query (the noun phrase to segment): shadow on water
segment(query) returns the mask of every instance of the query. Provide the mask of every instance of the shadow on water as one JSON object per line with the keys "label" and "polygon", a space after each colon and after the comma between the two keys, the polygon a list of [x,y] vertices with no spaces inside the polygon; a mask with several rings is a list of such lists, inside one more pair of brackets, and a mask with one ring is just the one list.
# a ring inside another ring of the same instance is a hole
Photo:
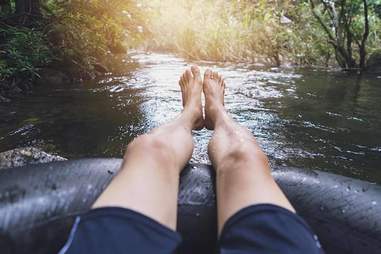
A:
{"label": "shadow on water", "polygon": [[288,135],[285,140],[293,140],[296,146],[302,150],[289,158],[289,162],[298,166],[312,168],[329,169],[337,173],[365,178],[371,180],[380,181],[381,173],[378,168],[381,157],[381,132],[379,126],[381,126],[381,117],[379,109],[381,109],[381,81],[374,77],[366,77],[360,78],[341,73],[326,74],[317,72],[305,74],[303,79],[299,81],[293,97],[285,97],[281,100],[286,106],[278,113],[285,123],[285,129],[284,133]]}
{"label": "shadow on water", "polygon": [[[241,64],[218,64],[211,62],[198,62],[203,72],[207,68],[214,68],[225,76],[227,81],[226,106],[233,118],[250,129],[273,163],[315,169],[327,170],[338,173],[381,183],[381,173],[378,167],[381,163],[381,79],[377,77],[366,77],[360,78],[343,73],[318,71],[303,69],[267,69]],[[126,145],[135,137],[175,117],[181,110],[180,90],[177,84],[179,76],[188,64],[183,59],[161,54],[143,54],[137,53],[131,56],[140,65],[130,69],[126,75],[117,77],[108,77],[79,86],[71,86],[59,89],[40,88],[33,95],[0,107],[0,151],[26,146],[36,146],[48,151],[70,158],[93,157],[121,157]],[[206,144],[211,136],[211,131],[203,130],[194,132],[196,147],[192,158],[193,162],[208,163]]]}
{"label": "shadow on water", "polygon": [[[36,146],[41,147],[45,150],[56,153],[68,158],[97,157],[105,157],[120,156],[128,142],[139,133],[143,133],[145,129],[145,116],[140,109],[142,89],[127,89],[118,97],[107,90],[88,87],[71,87],[60,90],[38,91],[32,96],[23,99],[1,109],[0,113],[7,120],[1,125],[0,144],[1,150],[5,150],[25,146]],[[102,86],[104,81],[97,84]],[[123,95],[123,100],[119,97]]]}

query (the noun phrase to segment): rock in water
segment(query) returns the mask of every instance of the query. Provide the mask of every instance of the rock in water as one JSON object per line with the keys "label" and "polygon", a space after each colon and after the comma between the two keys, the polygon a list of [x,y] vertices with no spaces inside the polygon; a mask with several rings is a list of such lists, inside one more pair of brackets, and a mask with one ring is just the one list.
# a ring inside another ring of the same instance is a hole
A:
{"label": "rock in water", "polygon": [[0,169],[6,168],[17,167],[26,165],[30,164],[34,164],[45,163],[55,161],[62,161],[68,159],[58,156],[49,154],[39,149],[32,147],[27,147],[25,148],[18,148],[0,153]]}

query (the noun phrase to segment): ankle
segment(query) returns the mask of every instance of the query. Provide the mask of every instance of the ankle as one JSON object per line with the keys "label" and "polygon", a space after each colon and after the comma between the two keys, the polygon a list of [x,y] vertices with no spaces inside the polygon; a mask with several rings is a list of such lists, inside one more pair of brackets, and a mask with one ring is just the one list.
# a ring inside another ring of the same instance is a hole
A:
{"label": "ankle", "polygon": [[208,107],[210,107],[216,110],[225,110],[224,106],[222,102],[216,98],[212,97],[208,97],[210,98],[207,98],[207,103]]}
{"label": "ankle", "polygon": [[215,100],[211,99],[212,100],[207,101],[205,107],[206,113],[208,113],[210,117],[216,118],[220,116],[221,115],[223,115],[226,111],[223,105],[219,102]]}
{"label": "ankle", "polygon": [[197,129],[204,127],[199,125],[203,125],[203,120],[202,109],[189,108],[185,108],[180,115],[178,119],[178,120],[182,122],[182,125],[191,130],[196,129]]}

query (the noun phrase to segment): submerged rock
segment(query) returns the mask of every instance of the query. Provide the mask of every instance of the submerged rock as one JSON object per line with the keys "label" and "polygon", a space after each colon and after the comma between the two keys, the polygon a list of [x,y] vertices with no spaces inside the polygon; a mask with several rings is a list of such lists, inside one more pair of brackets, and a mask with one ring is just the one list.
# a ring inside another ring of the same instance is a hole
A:
{"label": "submerged rock", "polygon": [[26,165],[31,164],[35,164],[51,162],[56,161],[63,161],[68,159],[58,156],[49,154],[39,149],[32,147],[27,147],[25,148],[18,148],[0,153],[0,169],[6,168],[17,167]]}

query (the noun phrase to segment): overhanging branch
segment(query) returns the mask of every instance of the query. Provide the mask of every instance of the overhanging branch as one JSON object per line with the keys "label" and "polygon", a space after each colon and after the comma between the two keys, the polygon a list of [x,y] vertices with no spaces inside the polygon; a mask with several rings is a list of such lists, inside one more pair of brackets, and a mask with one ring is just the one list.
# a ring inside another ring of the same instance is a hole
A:
{"label": "overhanging branch", "polygon": [[324,22],[322,19],[322,17],[316,12],[315,5],[313,1],[314,0],[309,0],[311,9],[313,15],[322,27],[324,31],[325,31],[328,36],[331,43],[334,43],[336,41],[329,28]]}

